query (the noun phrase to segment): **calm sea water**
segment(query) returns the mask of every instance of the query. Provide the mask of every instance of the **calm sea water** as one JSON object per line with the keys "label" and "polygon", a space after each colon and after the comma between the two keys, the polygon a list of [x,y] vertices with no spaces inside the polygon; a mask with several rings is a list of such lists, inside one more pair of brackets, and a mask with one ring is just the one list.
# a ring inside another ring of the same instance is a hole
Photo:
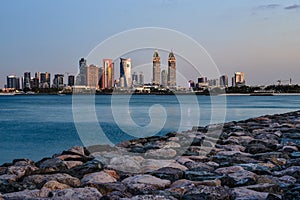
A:
{"label": "calm sea water", "polygon": [[[195,125],[206,125],[210,123],[222,122],[224,113],[226,116],[225,121],[240,120],[267,114],[283,113],[300,109],[300,96],[240,96],[214,97],[213,101],[210,96],[181,96],[178,98],[175,96],[157,96],[153,95],[147,96],[133,96],[130,98],[122,95],[113,97],[114,114],[112,111],[112,96],[95,96],[95,107],[97,122],[105,133],[109,140],[114,143],[133,138],[125,132],[132,127],[132,121],[139,126],[149,130],[147,126],[153,122],[159,126],[160,122],[164,122],[161,130],[156,134],[165,134],[172,131],[185,130],[191,129]],[[0,163],[9,162],[16,158],[29,158],[34,160],[38,160],[42,158],[59,152],[75,145],[83,145],[81,140],[82,134],[77,132],[78,124],[74,123],[72,108],[72,96],[16,96],[0,96]],[[151,120],[149,113],[149,109],[154,105],[159,105],[163,109],[165,116],[154,110],[154,116]],[[78,106],[84,110],[85,97],[83,95],[80,100],[83,103]],[[123,109],[126,105],[126,100],[130,99],[128,109]],[[86,121],[80,123],[89,123],[89,118],[85,118]],[[88,106],[86,113],[92,112]],[[120,124],[127,129],[120,129]],[[126,120],[129,118],[133,121]]]}

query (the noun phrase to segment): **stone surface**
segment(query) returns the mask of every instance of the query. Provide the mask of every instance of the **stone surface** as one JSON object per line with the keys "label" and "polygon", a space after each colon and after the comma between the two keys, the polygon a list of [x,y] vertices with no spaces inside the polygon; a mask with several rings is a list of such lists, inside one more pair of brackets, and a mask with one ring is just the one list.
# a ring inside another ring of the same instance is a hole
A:
{"label": "stone surface", "polygon": [[55,181],[68,185],[72,187],[76,187],[80,186],[80,180],[67,174],[63,174],[57,173],[59,174],[55,174],[37,175],[32,175],[24,178],[23,183],[23,184],[28,185],[33,185],[37,188],[41,188],[46,182],[51,181]]}
{"label": "stone surface", "polygon": [[169,186],[172,183],[168,180],[164,180],[150,175],[137,175],[135,176],[129,177],[123,180],[122,183],[123,183],[134,193],[137,191],[151,191],[156,190],[163,189]]}
{"label": "stone surface", "polygon": [[46,182],[43,186],[43,188],[46,188],[52,191],[55,190],[61,190],[69,188],[71,188],[70,186],[56,181],[50,181]]}
{"label": "stone surface", "polygon": [[109,183],[118,181],[115,178],[109,174],[102,171],[101,172],[97,172],[90,174],[85,175],[83,179],[81,179],[81,185],[84,186],[90,184],[108,183]]}
{"label": "stone surface", "polygon": [[98,190],[94,188],[87,187],[85,188],[75,188],[62,190],[58,190],[54,191],[49,195],[52,199],[59,200],[81,200],[85,199],[94,200],[99,200],[102,196],[102,195]]}
{"label": "stone surface", "polygon": [[263,192],[259,192],[252,190],[244,188],[234,188],[233,191],[233,193],[235,196],[236,197],[235,200],[266,200],[269,194],[270,193]]}

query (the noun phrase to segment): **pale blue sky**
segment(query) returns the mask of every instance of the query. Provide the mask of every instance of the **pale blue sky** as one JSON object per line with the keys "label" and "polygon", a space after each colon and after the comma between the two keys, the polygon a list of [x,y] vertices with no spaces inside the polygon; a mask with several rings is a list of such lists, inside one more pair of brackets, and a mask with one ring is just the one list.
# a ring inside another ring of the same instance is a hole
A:
{"label": "pale blue sky", "polygon": [[292,78],[295,82],[300,84],[300,0],[180,0],[156,0],[152,1],[130,0],[111,0],[107,1],[91,0],[0,0],[1,5],[0,12],[0,60],[0,88],[5,84],[7,75],[14,74],[21,76],[26,71],[31,71],[32,75],[37,71],[47,71],[52,73],[61,73],[68,72],[77,73],[78,61],[81,57],[85,57],[98,43],[115,34],[129,29],[141,27],[160,27],[173,29],[185,33],[203,45],[210,54],[218,66],[221,72],[230,76],[236,71],[245,71],[247,83],[252,84],[273,84],[279,79],[287,79]]}

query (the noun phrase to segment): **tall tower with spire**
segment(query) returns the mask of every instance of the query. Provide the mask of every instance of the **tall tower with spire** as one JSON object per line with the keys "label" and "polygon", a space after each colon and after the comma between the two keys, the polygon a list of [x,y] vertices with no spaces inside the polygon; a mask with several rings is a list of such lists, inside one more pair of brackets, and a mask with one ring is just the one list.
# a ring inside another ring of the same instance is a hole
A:
{"label": "tall tower with spire", "polygon": [[176,87],[176,59],[174,54],[172,50],[169,54],[168,63],[168,86],[174,87],[175,85]]}
{"label": "tall tower with spire", "polygon": [[156,85],[160,85],[161,81],[160,80],[160,67],[161,63],[160,61],[160,57],[158,53],[158,49],[157,51],[156,49],[153,55],[153,79],[152,83]]}

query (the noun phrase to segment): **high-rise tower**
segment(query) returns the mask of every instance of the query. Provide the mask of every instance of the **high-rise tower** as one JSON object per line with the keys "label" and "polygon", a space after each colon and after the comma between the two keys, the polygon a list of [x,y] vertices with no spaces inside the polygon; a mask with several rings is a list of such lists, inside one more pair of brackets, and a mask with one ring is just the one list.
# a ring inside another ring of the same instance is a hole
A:
{"label": "high-rise tower", "polygon": [[176,86],[176,59],[174,54],[172,50],[169,55],[168,62],[168,86]]}
{"label": "high-rise tower", "polygon": [[169,84],[166,83],[168,83],[167,79],[168,80],[167,76],[168,78],[167,71],[165,70],[166,69],[162,70],[161,75],[161,84],[164,88],[165,87]]}
{"label": "high-rise tower", "polygon": [[126,59],[124,58],[120,58],[120,83],[122,78],[123,81],[124,79],[124,87],[126,88],[130,88],[132,86],[131,71],[131,60],[130,58]]}
{"label": "high-rise tower", "polygon": [[160,61],[160,57],[158,53],[158,49],[157,51],[156,49],[153,55],[153,79],[152,83],[156,85],[160,85],[161,81],[160,80],[160,65],[161,65]]}
{"label": "high-rise tower", "polygon": [[87,63],[86,59],[82,58],[79,61],[79,72],[77,76],[76,77],[76,85],[86,86],[87,84]]}
{"label": "high-rise tower", "polygon": [[113,59],[103,59],[103,73],[102,71],[103,75],[102,77],[103,79],[103,88],[113,88],[114,84],[114,66],[112,60]]}

